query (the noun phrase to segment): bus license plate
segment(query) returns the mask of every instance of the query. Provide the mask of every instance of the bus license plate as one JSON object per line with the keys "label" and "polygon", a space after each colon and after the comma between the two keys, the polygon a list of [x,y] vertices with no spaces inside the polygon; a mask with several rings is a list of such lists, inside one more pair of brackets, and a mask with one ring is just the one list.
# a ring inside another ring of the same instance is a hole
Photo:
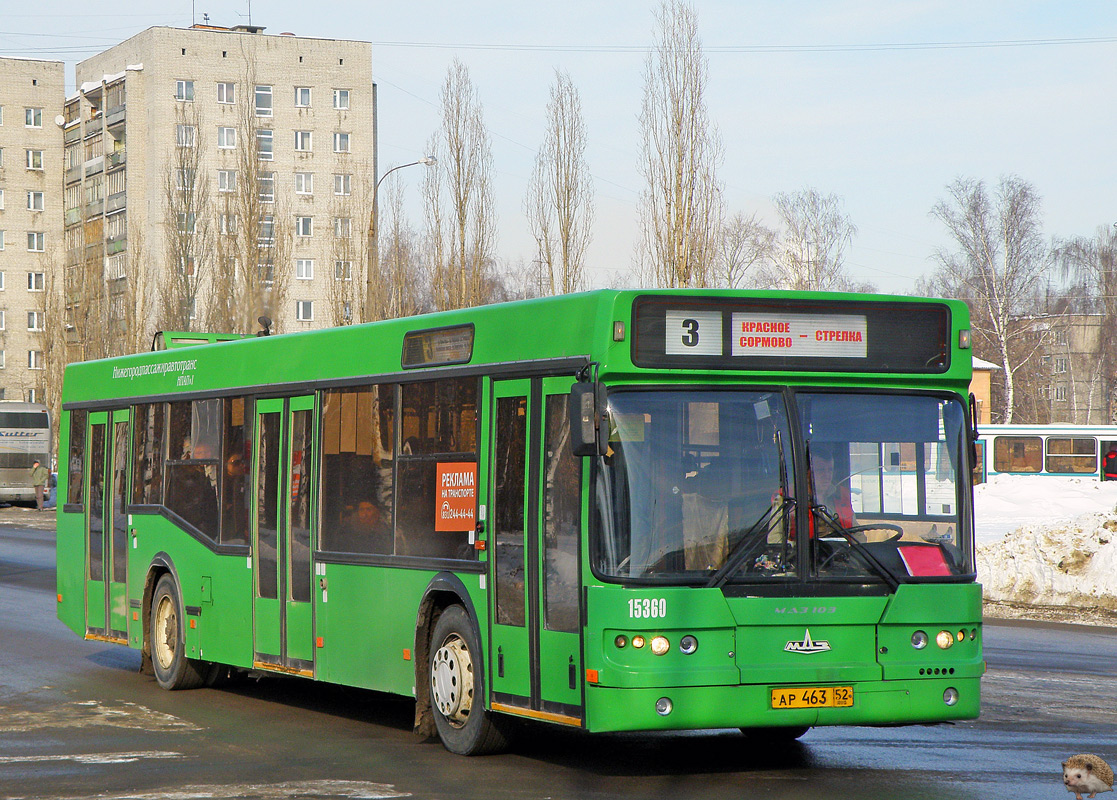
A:
{"label": "bus license plate", "polygon": [[853,689],[850,685],[836,687],[814,687],[780,688],[771,690],[771,701],[773,709],[820,708],[827,707],[851,707],[853,703]]}

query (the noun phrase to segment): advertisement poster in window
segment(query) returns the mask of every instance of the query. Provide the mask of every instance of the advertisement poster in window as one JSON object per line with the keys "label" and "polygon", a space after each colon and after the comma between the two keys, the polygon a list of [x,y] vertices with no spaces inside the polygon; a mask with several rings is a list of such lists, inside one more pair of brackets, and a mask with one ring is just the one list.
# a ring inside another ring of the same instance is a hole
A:
{"label": "advertisement poster in window", "polygon": [[436,474],[436,502],[435,531],[475,531],[475,519],[477,471],[477,462],[438,462]]}

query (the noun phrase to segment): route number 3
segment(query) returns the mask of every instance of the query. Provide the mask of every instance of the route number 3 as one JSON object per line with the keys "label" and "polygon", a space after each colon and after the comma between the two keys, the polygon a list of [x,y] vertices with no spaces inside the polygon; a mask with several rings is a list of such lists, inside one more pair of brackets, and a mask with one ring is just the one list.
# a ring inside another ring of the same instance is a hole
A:
{"label": "route number 3", "polygon": [[670,355],[703,356],[722,356],[723,321],[721,312],[715,312],[686,309],[667,310],[666,317],[665,354]]}
{"label": "route number 3", "polygon": [[698,320],[691,318],[683,319],[681,324],[683,331],[681,340],[683,345],[687,347],[696,347],[699,343],[699,330],[700,324]]}

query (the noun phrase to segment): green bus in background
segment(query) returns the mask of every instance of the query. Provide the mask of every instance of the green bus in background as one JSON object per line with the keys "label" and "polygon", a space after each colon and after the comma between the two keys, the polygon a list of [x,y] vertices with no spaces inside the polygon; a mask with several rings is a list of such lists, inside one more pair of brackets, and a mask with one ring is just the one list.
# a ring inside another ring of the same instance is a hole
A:
{"label": "green bus in background", "polygon": [[883,296],[777,292],[604,290],[326,330],[260,337],[165,335],[162,351],[67,366],[61,420],[58,538],[58,615],[76,634],[140,649],[144,668],[167,690],[202,686],[234,671],[274,672],[415,697],[415,731],[437,736],[454,753],[483,754],[504,746],[513,717],[598,731],[730,728],[795,739],[811,726],[920,723],[977,717],[982,671],[981,589],[975,582],[971,472],[973,440],[968,312],[961,302]]}

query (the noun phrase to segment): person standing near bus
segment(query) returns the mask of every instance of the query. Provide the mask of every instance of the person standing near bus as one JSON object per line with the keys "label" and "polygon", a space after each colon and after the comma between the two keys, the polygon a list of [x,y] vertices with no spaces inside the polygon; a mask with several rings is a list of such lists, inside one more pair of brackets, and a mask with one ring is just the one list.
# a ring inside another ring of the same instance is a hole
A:
{"label": "person standing near bus", "polygon": [[49,478],[49,473],[47,469],[41,465],[40,461],[35,460],[30,470],[30,479],[35,491],[36,501],[36,510],[41,512],[44,507],[44,490]]}
{"label": "person standing near bus", "polygon": [[1102,481],[1112,481],[1117,480],[1117,449],[1111,448],[1103,458],[1102,465]]}

